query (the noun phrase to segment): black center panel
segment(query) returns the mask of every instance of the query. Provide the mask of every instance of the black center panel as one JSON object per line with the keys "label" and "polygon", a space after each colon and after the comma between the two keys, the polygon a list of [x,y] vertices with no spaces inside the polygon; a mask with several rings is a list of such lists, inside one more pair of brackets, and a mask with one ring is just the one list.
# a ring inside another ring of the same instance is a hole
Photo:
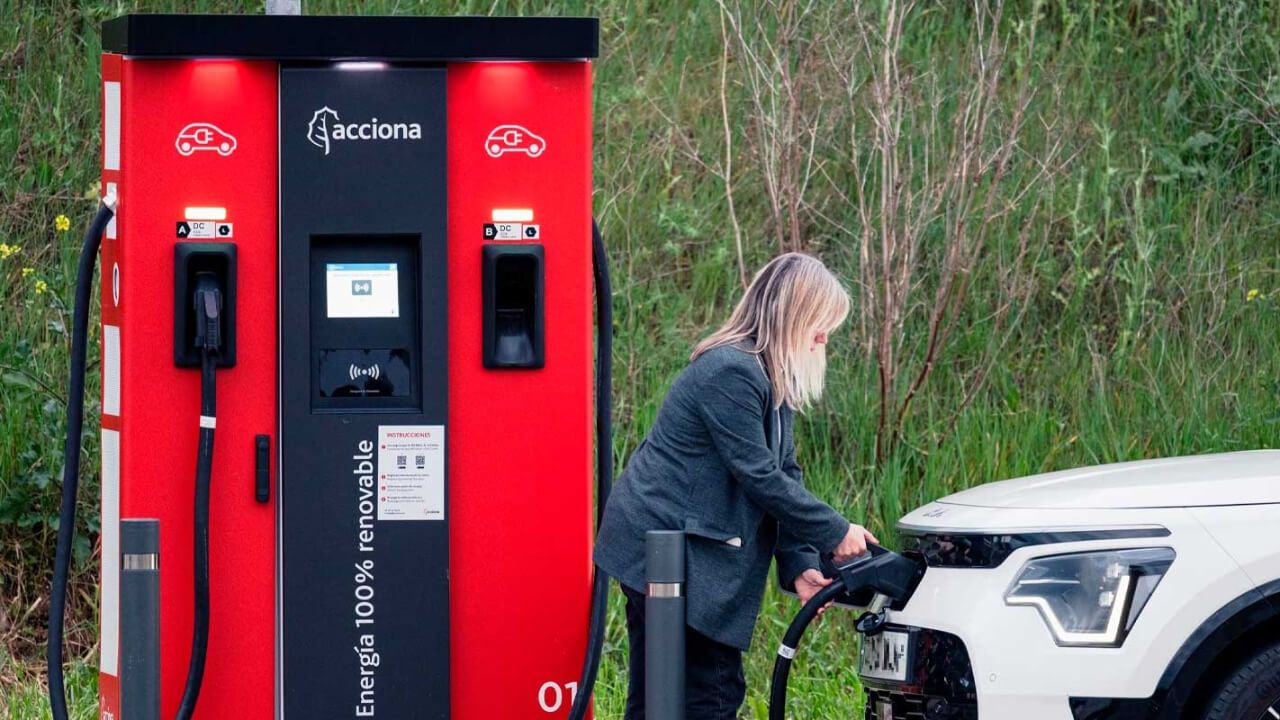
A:
{"label": "black center panel", "polygon": [[447,419],[446,71],[439,67],[394,67],[370,72],[327,67],[285,67],[280,72],[280,426],[278,672],[280,713],[282,718],[448,718],[450,709],[447,472],[444,436]]}

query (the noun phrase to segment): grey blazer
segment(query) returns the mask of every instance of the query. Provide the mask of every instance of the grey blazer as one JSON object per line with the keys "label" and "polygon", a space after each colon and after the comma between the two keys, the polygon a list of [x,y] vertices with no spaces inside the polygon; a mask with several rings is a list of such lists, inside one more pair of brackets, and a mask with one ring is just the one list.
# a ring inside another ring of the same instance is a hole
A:
{"label": "grey blazer", "polygon": [[644,537],[649,529],[680,529],[686,533],[687,625],[716,641],[745,650],[749,648],[771,558],[777,556],[779,582],[786,588],[804,569],[817,567],[818,551],[830,551],[843,539],[850,523],[804,487],[792,440],[793,413],[788,407],[773,408],[771,385],[757,356],[740,346],[724,346],[702,354],[682,371],[667,394],[652,428],[633,454],[607,502],[594,553],[596,565],[630,588],[644,591]]}

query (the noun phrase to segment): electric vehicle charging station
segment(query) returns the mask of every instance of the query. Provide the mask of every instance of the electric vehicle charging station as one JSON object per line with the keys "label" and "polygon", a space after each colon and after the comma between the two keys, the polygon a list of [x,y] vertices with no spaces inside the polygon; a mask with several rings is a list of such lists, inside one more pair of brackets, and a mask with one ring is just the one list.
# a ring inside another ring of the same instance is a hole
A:
{"label": "electric vehicle charging station", "polygon": [[[88,286],[101,230],[102,533],[100,718],[200,717],[211,718],[529,718],[583,716],[591,677],[577,693],[589,639],[587,619],[603,622],[602,606],[592,601],[593,508],[608,481],[608,289],[602,248],[591,218],[591,61],[598,53],[595,19],[130,15],[105,23],[102,62],[102,185],[109,200],[87,238],[81,286]],[[156,582],[157,613],[121,607],[122,568]],[[159,539],[145,556],[121,551],[121,528],[149,519]],[[49,654],[60,683],[60,612],[55,578]],[[600,336],[593,398],[593,264]]]}

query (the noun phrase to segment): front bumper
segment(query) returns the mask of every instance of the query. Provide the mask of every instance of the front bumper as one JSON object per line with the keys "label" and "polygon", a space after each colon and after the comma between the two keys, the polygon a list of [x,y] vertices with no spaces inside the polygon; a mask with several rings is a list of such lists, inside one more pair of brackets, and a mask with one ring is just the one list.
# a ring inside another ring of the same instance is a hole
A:
{"label": "front bumper", "polygon": [[909,636],[911,664],[906,683],[895,683],[863,678],[867,694],[865,720],[977,720],[978,715],[975,685],[968,653],[963,641],[955,635],[930,629],[888,625],[886,631],[906,632]]}
{"label": "front bumper", "polygon": [[[995,562],[958,563],[950,568],[931,564],[908,603],[889,612],[890,624],[917,632],[917,652],[926,637],[952,637],[968,662],[939,663],[908,683],[891,683],[863,678],[867,693],[866,720],[924,720],[979,717],[983,720],[1079,720],[1093,715],[1073,713],[1072,698],[1151,698],[1162,674],[1191,631],[1218,608],[1252,586],[1242,572],[1185,510],[1112,511],[1095,509],[1086,513],[953,507],[930,529],[918,510],[903,521],[906,533],[968,533],[996,538],[975,560],[994,556]],[[1060,647],[1035,608],[1006,606],[1003,595],[1024,564],[1032,558],[1073,552],[1155,546],[1174,546],[1178,558],[1119,648]],[[1165,537],[1100,537],[1028,544],[1008,543],[998,539],[1017,534],[1017,529],[1134,527],[1157,525],[1170,531]],[[994,519],[1010,530],[989,530]]]}

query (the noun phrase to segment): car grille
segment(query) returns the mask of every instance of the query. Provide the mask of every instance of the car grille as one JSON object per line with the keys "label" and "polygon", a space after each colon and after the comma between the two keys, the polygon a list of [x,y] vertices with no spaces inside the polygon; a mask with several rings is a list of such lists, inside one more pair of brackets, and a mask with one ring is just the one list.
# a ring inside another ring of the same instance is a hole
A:
{"label": "car grille", "polygon": [[954,702],[945,698],[906,693],[896,693],[880,690],[868,690],[867,704],[864,716],[865,720],[978,720],[977,707],[975,703]]}
{"label": "car grille", "polygon": [[885,630],[908,633],[912,647],[911,671],[905,683],[862,678],[867,695],[865,720],[976,720],[978,716],[976,688],[967,649],[960,638],[952,634],[932,629],[889,625]]}
{"label": "car grille", "polygon": [[1152,526],[1129,528],[1106,528],[1072,531],[1049,531],[999,534],[967,533],[946,533],[906,531],[903,538],[903,555],[922,560],[931,568],[954,568],[989,569],[998,567],[1015,551],[1024,547],[1072,542],[1155,537],[1167,537],[1170,533],[1165,527]]}

